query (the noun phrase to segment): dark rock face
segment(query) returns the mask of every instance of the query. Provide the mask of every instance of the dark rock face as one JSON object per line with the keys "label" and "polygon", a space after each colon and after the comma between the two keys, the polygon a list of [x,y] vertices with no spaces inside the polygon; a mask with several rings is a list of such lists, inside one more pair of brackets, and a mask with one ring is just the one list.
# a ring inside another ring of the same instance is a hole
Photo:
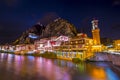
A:
{"label": "dark rock face", "polygon": [[29,35],[31,33],[36,35],[40,37],[38,38],[46,38],[54,36],[58,36],[63,35],[67,36],[72,37],[76,36],[77,32],[75,26],[74,25],[70,23],[66,20],[59,18],[55,20],[49,24],[45,27],[41,25],[37,24],[38,25],[35,25],[29,29],[25,32],[24,31],[20,38],[19,38],[13,43],[16,44],[23,44],[27,43],[25,44],[33,43],[35,39],[30,38]]}
{"label": "dark rock face", "polygon": [[14,43],[15,44],[26,44],[33,43],[35,39],[30,38],[29,35],[30,33],[34,34],[38,36],[40,36],[45,28],[44,26],[37,24],[35,25],[29,29],[27,30],[25,31],[27,32],[23,32],[21,36],[19,36],[21,37],[17,39]]}
{"label": "dark rock face", "polygon": [[45,37],[58,36],[63,35],[67,36],[72,37],[76,36],[77,32],[75,26],[67,21],[68,20],[61,19],[59,18],[55,20],[46,26],[46,28],[41,35],[41,37]]}

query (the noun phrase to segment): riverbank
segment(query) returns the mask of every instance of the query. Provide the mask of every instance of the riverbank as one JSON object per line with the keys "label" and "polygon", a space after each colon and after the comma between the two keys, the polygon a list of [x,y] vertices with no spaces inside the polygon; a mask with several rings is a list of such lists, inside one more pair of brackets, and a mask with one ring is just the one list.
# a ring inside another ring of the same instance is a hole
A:
{"label": "riverbank", "polygon": [[13,54],[17,55],[30,56],[41,57],[53,59],[57,59],[57,54],[55,54],[52,52],[46,52],[41,54],[37,53],[30,54],[24,53],[25,54],[18,53],[16,54],[15,52],[5,51],[0,51],[0,53],[2,53]]}
{"label": "riverbank", "polygon": [[10,51],[5,51],[1,50],[0,53],[5,53],[14,54],[14,52]]}
{"label": "riverbank", "polygon": [[75,63],[78,63],[82,61],[83,60],[81,60],[78,58],[69,58],[71,59],[68,58],[58,57],[57,54],[56,54],[52,52],[46,52],[41,54],[39,53],[35,53],[31,54],[23,53],[25,54],[17,53],[17,54],[13,52],[7,51],[0,51],[0,53],[14,54],[17,55],[29,56],[40,57],[51,59],[59,59],[64,60],[71,61]]}
{"label": "riverbank", "polygon": [[[20,56],[12,54],[8,54],[1,53],[0,56],[0,73],[2,76],[1,75],[0,80],[33,80],[68,80],[66,79],[71,80],[85,80],[89,79],[98,80],[110,80],[111,78],[112,77],[108,78],[107,79],[106,75],[111,76],[111,71],[113,79],[111,80],[119,80],[120,78],[116,79],[120,74],[120,71],[112,66],[112,64],[104,63],[96,63],[85,62],[81,62],[77,64],[76,64],[71,61],[62,60],[56,59],[49,59],[40,57],[26,56]],[[105,74],[105,78],[104,76]],[[100,75],[101,74],[103,75]],[[94,75],[96,76],[93,76]]]}
{"label": "riverbank", "polygon": [[57,54],[55,54],[52,52],[46,52],[41,54],[37,53],[29,54],[23,54],[26,56],[30,56],[41,57],[53,59],[57,59]]}

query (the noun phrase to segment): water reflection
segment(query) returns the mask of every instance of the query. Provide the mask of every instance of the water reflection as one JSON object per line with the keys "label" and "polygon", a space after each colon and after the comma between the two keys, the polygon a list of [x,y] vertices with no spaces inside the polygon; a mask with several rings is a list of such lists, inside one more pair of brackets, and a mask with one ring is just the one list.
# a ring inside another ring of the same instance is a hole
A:
{"label": "water reflection", "polygon": [[22,56],[18,55],[8,54],[1,53],[0,56],[0,80],[10,80],[8,79],[15,80],[119,80],[120,78],[120,72],[114,72],[112,69],[115,67],[110,65],[112,64],[106,63],[88,63],[82,62],[78,64],[75,64],[69,61],[59,60],[45,59],[45,58],[29,56]]}
{"label": "water reflection", "polygon": [[107,68],[106,71],[108,79],[109,80],[120,80],[120,78],[115,74],[114,73],[110,68]]}

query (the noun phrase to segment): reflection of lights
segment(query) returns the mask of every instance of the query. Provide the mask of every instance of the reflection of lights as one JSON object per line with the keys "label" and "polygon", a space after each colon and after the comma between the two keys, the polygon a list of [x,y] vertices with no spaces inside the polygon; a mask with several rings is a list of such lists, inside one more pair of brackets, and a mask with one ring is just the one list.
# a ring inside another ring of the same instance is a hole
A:
{"label": "reflection of lights", "polygon": [[[6,63],[2,62],[2,64],[4,64],[4,65],[0,67],[5,67],[5,70],[6,68],[8,72],[9,70],[15,73],[13,74],[12,74],[14,77],[11,79],[18,79],[16,78],[18,77],[13,75],[20,75],[20,77],[23,76],[30,79],[31,78],[35,77],[34,76],[38,78],[45,77],[45,79],[54,80],[71,80],[70,77],[70,73],[69,75],[68,70],[67,66],[66,68],[62,70],[62,68],[58,66],[57,67],[57,63],[53,64],[53,60],[49,59],[47,59],[39,57],[22,56],[10,54],[6,54],[8,55],[7,59],[8,57],[7,62],[9,62],[8,60],[10,60],[10,62],[9,64],[5,62]],[[1,52],[0,56],[0,60],[1,58],[0,62],[2,61],[2,57],[1,59],[2,55],[3,55],[3,60],[6,61],[5,54],[3,54]],[[31,59],[35,58],[34,59],[34,60]],[[36,74],[37,72],[37,76]],[[26,75],[28,76],[25,76]]]}
{"label": "reflection of lights", "polygon": [[53,63],[49,60],[48,59],[47,64],[51,65]]}
{"label": "reflection of lights", "polygon": [[66,62],[65,61],[61,61],[61,65],[64,66],[65,66]]}
{"label": "reflection of lights", "polygon": [[85,68],[84,64],[80,63],[82,64],[78,64],[78,68],[80,72],[82,72],[86,69]]}
{"label": "reflection of lights", "polygon": [[40,57],[39,60],[41,64],[43,60],[44,59]]}
{"label": "reflection of lights", "polygon": [[34,60],[34,57],[32,56],[28,56],[28,59],[32,61]]}
{"label": "reflection of lights", "polygon": [[116,44],[119,46],[120,46],[120,44]]}
{"label": "reflection of lights", "polygon": [[3,60],[4,56],[4,53],[1,53],[1,57]]}
{"label": "reflection of lights", "polygon": [[15,55],[15,61],[18,61],[18,63],[24,60],[24,57],[23,56]]}
{"label": "reflection of lights", "polygon": [[73,67],[73,64],[70,62],[68,62],[67,65],[69,67]]}
{"label": "reflection of lights", "polygon": [[20,61],[20,58],[17,54],[15,57],[15,61]]}
{"label": "reflection of lights", "polygon": [[106,69],[108,80],[119,80],[119,77],[110,69],[108,68]]}
{"label": "reflection of lights", "polygon": [[8,61],[12,62],[10,61],[12,61],[12,57],[13,55],[12,54],[8,54]]}
{"label": "reflection of lights", "polygon": [[100,68],[101,69],[96,68],[91,71],[93,72],[91,72],[93,77],[99,79],[105,79],[106,80],[106,76],[107,77],[104,69]]}

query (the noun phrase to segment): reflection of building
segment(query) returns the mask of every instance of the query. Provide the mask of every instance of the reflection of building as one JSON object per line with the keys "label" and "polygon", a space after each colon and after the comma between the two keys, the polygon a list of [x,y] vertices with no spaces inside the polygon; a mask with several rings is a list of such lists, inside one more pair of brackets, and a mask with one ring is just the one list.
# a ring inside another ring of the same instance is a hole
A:
{"label": "reflection of building", "polygon": [[107,80],[107,76],[105,70],[102,68],[97,67],[93,66],[95,67],[89,68],[91,69],[87,71],[91,71],[89,73],[91,77],[95,79],[96,80]]}
{"label": "reflection of building", "polygon": [[120,40],[115,40],[114,42],[114,46],[116,50],[120,50]]}
{"label": "reflection of building", "polygon": [[94,20],[92,21],[92,25],[93,29],[92,27],[92,33],[94,42],[96,45],[100,45],[101,44],[100,41],[100,34],[99,33],[100,31],[98,27],[98,20]]}

